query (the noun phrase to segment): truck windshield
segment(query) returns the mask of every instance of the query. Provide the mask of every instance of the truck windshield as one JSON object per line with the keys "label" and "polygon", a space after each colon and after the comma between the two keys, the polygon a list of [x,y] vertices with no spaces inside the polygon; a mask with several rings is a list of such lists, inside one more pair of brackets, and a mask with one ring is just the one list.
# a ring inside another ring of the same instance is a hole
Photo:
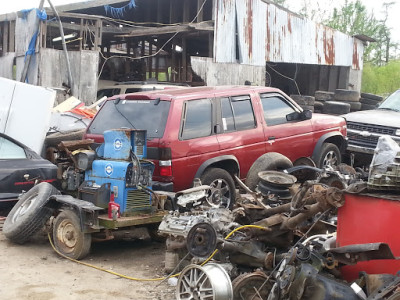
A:
{"label": "truck windshield", "polygon": [[378,109],[384,109],[396,111],[400,111],[400,90],[398,90],[392,94],[385,100],[379,105]]}
{"label": "truck windshield", "polygon": [[99,112],[96,115],[88,128],[87,132],[93,134],[103,134],[104,131],[112,129],[127,128],[147,130],[147,138],[160,138],[163,136],[170,106],[170,101],[146,100],[118,100],[106,101]]}

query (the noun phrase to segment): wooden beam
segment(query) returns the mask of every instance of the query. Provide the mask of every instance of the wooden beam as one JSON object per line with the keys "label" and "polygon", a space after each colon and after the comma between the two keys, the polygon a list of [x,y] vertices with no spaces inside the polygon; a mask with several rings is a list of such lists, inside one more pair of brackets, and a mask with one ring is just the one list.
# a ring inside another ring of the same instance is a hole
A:
{"label": "wooden beam", "polygon": [[162,27],[144,27],[133,30],[128,34],[123,34],[115,36],[117,37],[132,37],[152,35],[157,35],[170,34],[178,32],[186,32],[199,30],[200,31],[214,31],[213,20],[208,22],[203,22],[199,24],[195,23],[188,25],[174,25]]}
{"label": "wooden beam", "polygon": [[[62,5],[56,6],[56,9],[59,13],[69,11],[73,11],[86,9],[96,7],[101,7],[105,5],[111,5],[126,2],[129,0],[97,0],[95,1],[84,1],[77,3]],[[46,6],[46,11],[51,11],[51,9],[47,7]]]}

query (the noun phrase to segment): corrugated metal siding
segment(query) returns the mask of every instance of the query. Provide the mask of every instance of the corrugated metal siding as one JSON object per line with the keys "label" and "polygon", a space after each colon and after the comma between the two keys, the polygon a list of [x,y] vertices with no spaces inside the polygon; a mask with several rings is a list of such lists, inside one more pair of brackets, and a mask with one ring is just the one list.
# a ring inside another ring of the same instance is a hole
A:
{"label": "corrugated metal siding", "polygon": [[214,36],[214,57],[216,62],[227,63],[232,63],[236,62],[236,39],[235,30],[236,26],[235,9],[235,0],[216,0],[215,3],[215,25],[216,28]]}
{"label": "corrugated metal siding", "polygon": [[[237,40],[239,52],[239,62],[243,64],[258,65],[264,65],[266,61],[291,63],[314,64],[345,66],[350,66],[359,70],[362,66],[363,43],[345,34],[278,8],[274,5],[265,3],[260,0],[218,0],[216,13],[215,56],[216,62],[235,62],[236,41],[234,37],[237,30]],[[236,29],[235,19],[237,19],[238,28]]]}

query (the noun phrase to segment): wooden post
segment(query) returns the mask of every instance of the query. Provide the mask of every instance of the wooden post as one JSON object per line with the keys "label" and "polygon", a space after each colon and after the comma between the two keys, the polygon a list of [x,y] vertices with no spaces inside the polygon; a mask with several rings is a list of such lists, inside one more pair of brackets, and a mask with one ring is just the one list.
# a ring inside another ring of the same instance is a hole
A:
{"label": "wooden post", "polygon": [[[25,82],[29,66],[31,61],[32,55],[28,54],[25,59],[25,62],[21,77],[20,81],[23,82]],[[39,18],[38,17],[35,23],[35,27],[39,30],[40,22]],[[39,10],[42,10],[44,5],[44,0],[41,0],[39,6]],[[36,39],[36,41],[35,50],[38,41]]]}
{"label": "wooden post", "polygon": [[2,40],[3,46],[3,54],[9,52],[9,47],[8,49],[9,43],[8,44],[9,32],[9,22],[3,22],[3,42]]}
{"label": "wooden post", "polygon": [[186,37],[183,37],[182,40],[182,49],[183,47],[182,56],[182,81],[185,82],[187,81],[187,46]]}

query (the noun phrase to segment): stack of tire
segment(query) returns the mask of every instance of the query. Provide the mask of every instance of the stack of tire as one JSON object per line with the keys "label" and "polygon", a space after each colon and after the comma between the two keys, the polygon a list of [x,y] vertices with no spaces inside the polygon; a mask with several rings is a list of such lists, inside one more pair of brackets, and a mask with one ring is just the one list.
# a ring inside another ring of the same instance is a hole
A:
{"label": "stack of tire", "polygon": [[339,115],[346,114],[352,111],[357,111],[361,109],[360,97],[360,93],[357,91],[342,89],[336,89],[335,92],[333,101],[325,101],[322,111],[323,113],[328,114]]}
{"label": "stack of tire", "polygon": [[361,97],[360,101],[361,105],[361,110],[368,110],[375,109],[379,103],[383,100],[383,97],[377,95],[366,93],[361,93]]}
{"label": "stack of tire", "polygon": [[334,99],[334,94],[333,92],[323,91],[316,91],[314,97],[315,95],[314,111],[317,113],[322,113],[323,111],[323,107],[326,101],[333,101]]}
{"label": "stack of tire", "polygon": [[303,95],[293,95],[293,94],[289,96],[303,109],[306,110],[311,110],[313,113],[314,111],[314,107],[315,99],[313,96]]}

